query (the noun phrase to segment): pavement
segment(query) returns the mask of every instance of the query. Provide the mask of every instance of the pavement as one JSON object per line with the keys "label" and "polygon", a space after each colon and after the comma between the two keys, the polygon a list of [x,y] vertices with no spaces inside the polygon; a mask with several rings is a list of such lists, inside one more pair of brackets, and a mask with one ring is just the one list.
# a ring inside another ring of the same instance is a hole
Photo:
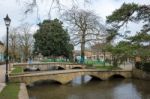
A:
{"label": "pavement", "polygon": [[[6,69],[5,66],[7,65],[0,65],[0,93],[6,85],[5,82],[5,73]],[[28,93],[27,92],[26,85],[22,83],[20,85],[20,89],[18,97],[18,99],[29,99]]]}
{"label": "pavement", "polygon": [[0,65],[0,93],[5,86],[5,65]]}
{"label": "pavement", "polygon": [[18,99],[29,99],[28,93],[26,87],[27,86],[23,83],[20,83],[20,90],[19,94]]}

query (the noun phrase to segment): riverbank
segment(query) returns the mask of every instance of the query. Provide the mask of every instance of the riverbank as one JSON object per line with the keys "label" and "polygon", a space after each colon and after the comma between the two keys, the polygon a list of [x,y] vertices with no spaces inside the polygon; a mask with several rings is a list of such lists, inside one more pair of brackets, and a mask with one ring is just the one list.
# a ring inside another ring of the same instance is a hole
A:
{"label": "riverbank", "polygon": [[62,85],[62,86],[56,83],[46,83],[46,82],[42,84],[33,86],[30,88],[28,88],[29,97],[32,99],[32,98],[37,99],[150,99],[150,81],[146,81],[137,79],[115,79],[104,81],[98,80],[91,80],[91,76],[84,76],[84,78],[82,77],[78,77],[71,82],[66,85]]}
{"label": "riverbank", "polygon": [[8,83],[3,89],[0,93],[0,99],[18,99],[19,88],[20,84],[18,83]]}
{"label": "riverbank", "polygon": [[1,89],[0,95],[0,99],[29,99],[28,93],[27,92],[26,85],[22,83],[8,83],[3,89],[2,91]]}
{"label": "riverbank", "polygon": [[0,93],[6,85],[5,83],[0,83]]}
{"label": "riverbank", "polygon": [[18,98],[21,99],[29,99],[29,97],[26,86],[24,83],[21,83],[20,85],[20,89]]}
{"label": "riverbank", "polygon": [[[19,83],[8,83],[6,86],[5,81],[5,65],[0,65],[0,99],[29,99],[29,97],[27,92],[26,85],[22,83],[21,84]],[[8,71],[10,72],[14,71],[12,72],[16,73],[20,72],[20,69],[12,69],[12,71]]]}
{"label": "riverbank", "polygon": [[[0,94],[0,99],[29,99],[28,93],[26,87],[26,85],[25,84],[21,84],[19,82],[16,88],[15,86],[13,89],[13,91],[17,92],[15,93],[9,91],[11,90],[8,90],[7,86],[5,87],[2,92],[3,92],[4,90],[6,95],[4,96],[10,96],[8,97],[1,97],[1,96]],[[144,71],[136,70],[137,71],[133,70],[133,75],[134,77],[132,78],[137,78],[141,79],[142,77],[147,78],[149,75],[149,79],[150,78],[149,74],[150,75],[149,73],[148,75],[145,73],[142,72]],[[17,73],[21,71],[21,69],[20,68],[16,69],[18,68],[12,70],[14,71],[12,72]],[[106,67],[97,67],[100,69],[108,69],[108,70],[113,68],[108,67],[110,68],[107,67],[107,65]],[[10,95],[13,95],[14,93],[15,98],[12,98],[14,97]],[[5,88],[7,88],[7,91],[5,91],[6,89]],[[16,84],[17,84],[17,83],[13,83]]]}
{"label": "riverbank", "polygon": [[146,72],[142,70],[137,69],[133,69],[133,75],[132,73],[133,77],[133,78],[145,80],[150,80],[150,72]]}

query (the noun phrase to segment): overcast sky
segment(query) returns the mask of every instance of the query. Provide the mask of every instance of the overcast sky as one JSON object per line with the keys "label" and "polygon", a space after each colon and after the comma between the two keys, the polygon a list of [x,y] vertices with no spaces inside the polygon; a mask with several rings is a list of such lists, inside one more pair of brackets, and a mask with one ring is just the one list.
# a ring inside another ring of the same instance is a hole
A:
{"label": "overcast sky", "polygon": [[[4,38],[6,33],[6,29],[3,18],[8,14],[12,21],[11,23],[11,27],[16,27],[23,23],[28,23],[32,25],[33,25],[32,30],[33,32],[36,31],[37,27],[36,25],[38,22],[43,20],[48,18],[47,12],[48,14],[50,2],[48,2],[52,0],[43,0],[45,2],[38,2],[39,4],[39,10],[40,20],[37,19],[36,13],[31,14],[26,17],[25,16],[23,12],[25,8],[25,3],[21,1],[32,1],[30,0],[0,0],[0,40],[4,40],[2,39]],[[78,2],[78,5],[82,6],[81,8],[91,9],[92,10],[101,17],[103,18],[101,19],[105,21],[106,17],[106,16],[110,15],[113,11],[121,6],[124,2],[129,3],[134,2],[140,4],[150,4],[150,0],[91,0],[91,4],[93,5],[88,4],[80,5],[82,3]],[[71,7],[71,1],[73,0],[61,0],[62,2],[62,3],[66,9]],[[140,25],[132,24],[128,26],[128,29],[130,29],[135,32],[136,31],[138,30],[139,26]],[[57,12],[56,14],[56,11],[52,11],[51,16],[52,14],[52,18],[58,17],[59,16]],[[42,0],[38,0],[41,1],[43,1]]]}

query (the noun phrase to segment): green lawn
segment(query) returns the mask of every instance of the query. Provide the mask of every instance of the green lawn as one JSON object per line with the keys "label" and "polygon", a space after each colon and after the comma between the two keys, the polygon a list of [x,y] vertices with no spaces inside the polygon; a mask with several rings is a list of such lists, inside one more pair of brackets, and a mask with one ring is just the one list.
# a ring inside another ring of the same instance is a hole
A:
{"label": "green lawn", "polygon": [[16,65],[11,73],[15,74],[20,73],[22,73],[23,72],[23,68],[22,67],[18,67]]}
{"label": "green lawn", "polygon": [[86,64],[87,68],[91,68],[103,70],[120,70],[121,68],[113,66],[111,66],[111,65],[106,63],[104,67],[104,64],[98,64],[86,63],[85,66]]}
{"label": "green lawn", "polygon": [[7,84],[0,94],[0,99],[18,99],[18,96],[20,88],[20,84],[18,83],[10,83],[8,84]]}
{"label": "green lawn", "polygon": [[66,62],[66,59],[45,59],[40,62]]}
{"label": "green lawn", "polygon": [[103,61],[99,61],[95,60],[97,61],[89,60],[85,60],[85,64],[104,64],[104,62]]}
{"label": "green lawn", "polygon": [[107,70],[120,70],[122,68],[111,66],[95,66],[96,69]]}

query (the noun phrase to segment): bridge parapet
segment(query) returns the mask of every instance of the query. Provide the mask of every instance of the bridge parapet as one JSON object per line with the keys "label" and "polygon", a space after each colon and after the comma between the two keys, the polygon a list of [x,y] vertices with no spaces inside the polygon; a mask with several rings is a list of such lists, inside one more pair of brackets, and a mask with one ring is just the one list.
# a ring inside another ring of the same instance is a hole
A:
{"label": "bridge parapet", "polygon": [[42,62],[38,63],[34,63],[30,64],[26,63],[17,63],[13,64],[13,66],[17,66],[18,68],[18,66],[23,68],[24,69],[30,67],[38,68],[39,69],[43,71],[44,69],[44,71],[47,70],[51,70],[56,69],[56,70],[60,67],[64,69],[65,70],[76,68],[84,69],[86,66],[81,64],[69,63],[55,62],[49,62],[43,63],[45,62]]}
{"label": "bridge parapet", "polygon": [[22,82],[28,84],[26,85],[33,83],[37,81],[46,80],[53,80],[61,83],[62,84],[66,84],[74,79],[79,76],[87,75],[91,75],[90,76],[98,78],[102,80],[107,80],[113,76],[115,75],[119,75],[124,77],[125,78],[131,78],[132,76],[132,71],[127,71],[119,70],[109,71],[90,69],[81,69],[83,70],[79,69],[81,70],[70,70],[54,71],[40,72],[25,74],[15,75],[9,76],[10,81],[13,82]]}

